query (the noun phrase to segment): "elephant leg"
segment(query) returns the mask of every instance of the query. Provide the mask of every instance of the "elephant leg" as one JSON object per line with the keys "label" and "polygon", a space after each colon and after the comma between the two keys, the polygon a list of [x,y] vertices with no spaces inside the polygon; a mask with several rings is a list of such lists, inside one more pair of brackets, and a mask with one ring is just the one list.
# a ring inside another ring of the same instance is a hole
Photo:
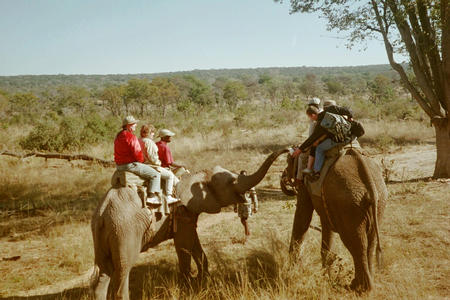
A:
{"label": "elephant leg", "polygon": [[355,277],[351,284],[351,288],[357,291],[363,292],[368,291],[372,289],[373,285],[371,277],[369,270],[369,266],[367,253],[368,249],[368,241],[366,231],[362,228],[357,228],[353,233],[345,235],[346,234],[341,235],[344,244],[348,249],[353,257],[355,272]]}
{"label": "elephant leg", "polygon": [[323,268],[327,268],[327,267],[331,266],[335,259],[335,255],[331,254],[331,250],[333,243],[333,237],[334,233],[330,230],[330,226],[323,220],[321,221],[322,227],[322,233],[321,252],[322,264]]}
{"label": "elephant leg", "polygon": [[303,241],[305,233],[308,229],[311,222],[313,211],[313,206],[307,190],[305,186],[301,184],[297,197],[297,202],[292,232],[290,244],[289,252],[292,253],[296,250],[298,250],[300,246]]}
{"label": "elephant leg", "polygon": [[121,300],[129,300],[129,274],[132,268],[138,257],[141,248],[140,243],[134,240],[132,235],[130,235],[130,238],[124,241],[121,241],[121,246],[117,247],[118,251],[112,251],[112,257],[114,268],[112,276],[113,285],[112,287],[112,291],[114,299]]}
{"label": "elephant leg", "polygon": [[177,231],[174,235],[174,242],[179,262],[179,267],[181,273],[185,279],[190,279],[191,275],[191,258],[193,250],[197,235],[195,224],[191,223],[183,223],[179,222],[178,224]]}
{"label": "elephant leg", "polygon": [[204,275],[209,275],[208,266],[208,261],[206,255],[203,250],[199,240],[198,235],[197,234],[196,237],[193,249],[193,257],[198,269],[198,276],[201,280],[206,276]]}
{"label": "elephant leg", "polygon": [[110,277],[107,273],[102,270],[100,270],[99,277],[93,287],[94,289],[94,298],[97,300],[106,300],[107,298],[108,287],[110,282]]}

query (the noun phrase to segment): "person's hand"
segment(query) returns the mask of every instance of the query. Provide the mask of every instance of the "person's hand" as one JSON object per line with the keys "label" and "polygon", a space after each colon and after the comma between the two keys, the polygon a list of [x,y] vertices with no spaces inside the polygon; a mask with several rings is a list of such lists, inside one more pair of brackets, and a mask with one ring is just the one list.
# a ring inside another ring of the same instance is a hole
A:
{"label": "person's hand", "polygon": [[253,208],[253,213],[257,214],[256,213],[259,211],[255,208]]}
{"label": "person's hand", "polygon": [[296,158],[294,157],[296,157],[301,153],[303,152],[298,148],[292,153],[292,157]]}
{"label": "person's hand", "polygon": [[237,207],[234,207],[233,211],[235,212],[233,213],[237,213],[238,209],[237,211]]}

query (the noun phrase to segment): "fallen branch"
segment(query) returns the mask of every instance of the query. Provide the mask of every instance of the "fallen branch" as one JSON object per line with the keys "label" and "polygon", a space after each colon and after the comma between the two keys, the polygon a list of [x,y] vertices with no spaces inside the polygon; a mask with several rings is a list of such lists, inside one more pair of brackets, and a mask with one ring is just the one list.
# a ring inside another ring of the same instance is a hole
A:
{"label": "fallen branch", "polygon": [[31,152],[23,154],[19,154],[7,151],[2,151],[0,154],[3,155],[14,157],[21,159],[24,159],[30,157],[41,157],[47,159],[51,158],[54,159],[64,159],[69,161],[76,160],[82,160],[95,162],[105,167],[115,167],[114,161],[109,161],[83,154],[77,154],[71,155],[69,154],[53,153]]}

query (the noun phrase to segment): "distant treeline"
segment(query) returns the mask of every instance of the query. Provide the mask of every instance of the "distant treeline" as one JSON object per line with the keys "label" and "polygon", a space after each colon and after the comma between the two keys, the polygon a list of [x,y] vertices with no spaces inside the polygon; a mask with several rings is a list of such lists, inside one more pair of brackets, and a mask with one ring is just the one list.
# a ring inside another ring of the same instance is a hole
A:
{"label": "distant treeline", "polygon": [[223,124],[223,120],[232,120],[234,126],[240,127],[250,115],[259,116],[254,126],[282,126],[291,122],[287,116],[303,111],[309,98],[336,99],[342,105],[351,106],[359,118],[372,118],[420,119],[423,115],[417,105],[405,91],[388,65],[374,65],[376,66],[312,68],[308,67],[288,68],[270,68],[196,71],[158,74],[112,75],[49,75],[0,77],[0,119],[3,129],[15,124],[26,125],[32,128],[28,135],[19,141],[22,148],[32,150],[57,151],[79,149],[87,145],[112,140],[122,117],[131,114],[143,120],[148,120],[160,126],[174,126],[187,133],[201,130],[205,132]]}
{"label": "distant treeline", "polygon": [[353,66],[345,67],[286,67],[282,68],[278,67],[243,69],[218,69],[160,73],[146,74],[119,74],[97,75],[66,75],[62,74],[54,75],[30,75],[8,76],[0,76],[0,89],[11,93],[20,92],[40,92],[51,87],[64,85],[84,87],[89,90],[98,90],[109,85],[117,85],[125,83],[132,79],[151,79],[155,77],[178,77],[188,75],[194,76],[211,84],[218,78],[222,77],[231,79],[258,78],[265,75],[273,77],[288,78],[301,78],[308,74],[313,74],[319,77],[330,75],[335,76],[348,76],[352,77],[356,75],[361,76],[367,80],[381,74],[389,78],[397,78],[396,74],[387,63],[382,65]]}

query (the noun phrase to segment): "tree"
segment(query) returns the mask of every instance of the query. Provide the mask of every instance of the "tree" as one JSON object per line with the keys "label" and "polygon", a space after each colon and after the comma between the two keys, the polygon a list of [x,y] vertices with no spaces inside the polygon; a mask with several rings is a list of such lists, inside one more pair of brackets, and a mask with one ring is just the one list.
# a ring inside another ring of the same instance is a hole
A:
{"label": "tree", "polygon": [[135,104],[139,107],[139,116],[143,117],[145,113],[145,109],[149,103],[153,95],[154,97],[154,89],[150,88],[150,85],[147,79],[139,79],[135,78],[129,80],[125,88],[125,99],[126,113],[129,114],[130,112],[130,106],[134,106],[132,105]]}
{"label": "tree", "polygon": [[306,74],[305,78],[303,80],[299,88],[301,93],[305,95],[307,99],[309,99],[313,97],[317,97],[321,92],[322,88],[317,78],[314,74]]}
{"label": "tree", "polygon": [[154,103],[158,105],[162,108],[163,117],[167,116],[166,115],[167,106],[176,102],[180,97],[180,93],[176,85],[167,78],[159,77],[155,77],[150,84],[151,88],[153,88],[152,93],[154,97]]}
{"label": "tree", "polygon": [[[327,29],[348,32],[348,46],[351,47],[370,38],[381,37],[384,43],[388,59],[391,66],[399,75],[402,82],[412,96],[429,117],[435,129],[436,135],[437,158],[433,177],[444,178],[450,177],[450,120],[449,116],[450,100],[450,0],[291,0],[291,13],[302,12],[317,12],[322,14],[328,21]],[[408,74],[408,70],[396,60],[395,54],[407,56],[412,74]],[[276,3],[283,0],[275,0]]]}
{"label": "tree", "polygon": [[235,108],[238,102],[241,100],[247,99],[248,95],[246,88],[240,81],[233,81],[229,80],[223,89],[223,97],[226,101],[227,105],[231,108]]}
{"label": "tree", "polygon": [[105,102],[105,107],[111,112],[113,116],[120,116],[122,112],[122,109],[124,102],[125,89],[124,86],[109,86],[104,89],[100,96],[100,99]]}
{"label": "tree", "polygon": [[19,115],[26,118],[30,120],[35,116],[35,114],[39,112],[38,106],[39,102],[39,98],[34,95],[35,94],[29,93],[19,93],[12,96],[9,101],[9,108],[13,115]]}
{"label": "tree", "polygon": [[198,105],[203,106],[211,105],[213,97],[212,92],[210,87],[206,82],[202,81],[195,77],[191,75],[188,75],[184,77],[186,80],[190,85],[189,91],[187,96],[189,100]]}

